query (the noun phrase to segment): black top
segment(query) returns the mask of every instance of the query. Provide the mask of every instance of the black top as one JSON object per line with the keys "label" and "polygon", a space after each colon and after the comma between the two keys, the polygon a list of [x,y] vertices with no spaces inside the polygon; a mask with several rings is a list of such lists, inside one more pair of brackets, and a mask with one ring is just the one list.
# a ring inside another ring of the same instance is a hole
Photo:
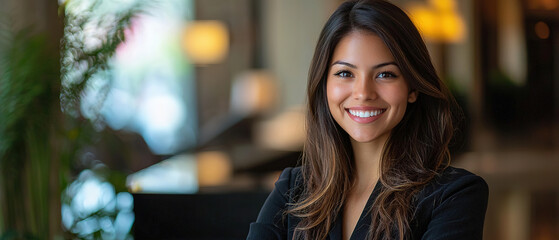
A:
{"label": "black top", "polygon": [[[413,204],[414,214],[410,225],[412,239],[450,239],[454,240],[461,239],[482,239],[484,219],[488,200],[488,186],[482,178],[463,169],[448,167],[421,190],[417,195]],[[301,186],[300,175],[300,168],[287,168],[282,173],[275,185],[273,192],[269,195],[260,212],[256,222],[251,223],[247,240],[293,239],[293,231],[300,219],[290,215],[284,216],[288,203],[293,203],[296,198]],[[358,240],[366,238],[371,221],[370,210],[373,203],[379,193],[381,185],[379,181],[368,200],[351,236],[351,240]],[[342,238],[342,214],[339,212],[327,239],[333,240]]]}

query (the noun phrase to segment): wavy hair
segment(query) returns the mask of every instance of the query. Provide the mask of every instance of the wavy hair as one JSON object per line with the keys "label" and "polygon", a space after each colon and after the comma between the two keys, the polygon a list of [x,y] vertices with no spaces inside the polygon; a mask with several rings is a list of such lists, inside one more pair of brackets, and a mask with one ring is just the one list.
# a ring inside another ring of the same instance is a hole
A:
{"label": "wavy hair", "polygon": [[392,54],[411,90],[419,92],[416,102],[409,104],[402,120],[391,132],[383,151],[380,164],[380,176],[381,190],[371,209],[372,223],[369,232],[370,239],[405,239],[409,233],[410,220],[413,216],[412,204],[415,193],[450,164],[449,144],[455,131],[454,127],[462,115],[460,110],[448,89],[437,75],[424,42],[416,28],[405,12],[387,1],[378,0],[345,1],[329,18],[321,32],[310,67],[307,88],[307,135],[302,158],[302,177],[304,188],[298,200],[287,209],[288,214],[301,218],[295,230],[295,239],[325,239],[345,200],[345,195],[352,186],[352,176],[354,172],[353,152],[348,134],[335,122],[328,108],[326,92],[326,79],[333,53],[339,41],[351,32],[356,30],[370,32],[380,37]]}

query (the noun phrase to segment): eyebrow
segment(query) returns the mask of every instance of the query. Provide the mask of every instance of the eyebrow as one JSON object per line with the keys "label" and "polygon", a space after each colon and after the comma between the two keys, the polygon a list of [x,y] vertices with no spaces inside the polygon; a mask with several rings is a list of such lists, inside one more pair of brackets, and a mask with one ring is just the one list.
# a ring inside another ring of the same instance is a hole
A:
{"label": "eyebrow", "polygon": [[[357,66],[353,64],[347,62],[341,61],[335,61],[331,66],[338,64],[347,66],[351,68],[357,68]],[[381,63],[376,65],[371,68],[376,69],[389,65],[392,65],[399,66],[394,62],[384,62],[386,63]]]}

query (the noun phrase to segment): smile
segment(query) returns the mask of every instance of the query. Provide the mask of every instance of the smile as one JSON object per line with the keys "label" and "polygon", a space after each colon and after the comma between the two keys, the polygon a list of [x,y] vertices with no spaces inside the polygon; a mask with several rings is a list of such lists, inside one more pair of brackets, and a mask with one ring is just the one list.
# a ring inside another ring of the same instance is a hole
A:
{"label": "smile", "polygon": [[374,117],[379,115],[386,111],[386,109],[383,109],[370,111],[352,110],[351,109],[347,111],[353,116],[363,118]]}
{"label": "smile", "polygon": [[360,110],[352,109],[346,109],[346,113],[347,112],[349,117],[354,121],[361,124],[366,124],[371,123],[375,121],[381,117],[384,112],[388,109],[358,109]]}

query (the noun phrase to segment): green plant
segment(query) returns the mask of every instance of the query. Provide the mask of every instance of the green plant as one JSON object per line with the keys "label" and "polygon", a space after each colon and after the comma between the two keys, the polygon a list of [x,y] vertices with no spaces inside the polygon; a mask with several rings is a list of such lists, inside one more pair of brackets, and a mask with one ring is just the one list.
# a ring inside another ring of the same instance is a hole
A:
{"label": "green plant", "polygon": [[0,200],[2,220],[1,231],[6,232],[2,236],[6,239],[30,239],[34,238],[48,239],[51,231],[49,221],[54,220],[51,216],[51,204],[59,198],[56,193],[51,192],[56,181],[58,160],[58,151],[57,126],[61,116],[59,109],[58,100],[60,82],[59,75],[58,52],[49,47],[46,36],[42,34],[33,34],[28,28],[12,34],[9,30],[3,29],[0,59],[0,114]]}
{"label": "green plant", "polygon": [[[107,69],[108,62],[118,46],[124,39],[124,30],[128,27],[133,16],[139,12],[139,7],[135,6],[123,12],[112,16],[112,23],[107,25],[107,33],[100,37],[101,44],[93,48],[85,48],[84,38],[76,38],[77,34],[83,33],[84,26],[92,21],[104,22],[108,19],[103,16],[92,16],[86,11],[81,14],[67,13],[65,3],[59,10],[64,19],[65,36],[61,40],[62,45],[53,44],[45,33],[38,33],[31,28],[15,31],[5,26],[10,25],[0,22],[0,239],[46,239],[61,238],[60,195],[71,177],[70,169],[77,158],[81,146],[96,134],[89,121],[80,116],[79,108],[84,89],[92,78]],[[90,8],[95,8],[100,1],[94,1]],[[72,71],[78,64],[83,71]],[[61,61],[61,51],[64,56]]]}

